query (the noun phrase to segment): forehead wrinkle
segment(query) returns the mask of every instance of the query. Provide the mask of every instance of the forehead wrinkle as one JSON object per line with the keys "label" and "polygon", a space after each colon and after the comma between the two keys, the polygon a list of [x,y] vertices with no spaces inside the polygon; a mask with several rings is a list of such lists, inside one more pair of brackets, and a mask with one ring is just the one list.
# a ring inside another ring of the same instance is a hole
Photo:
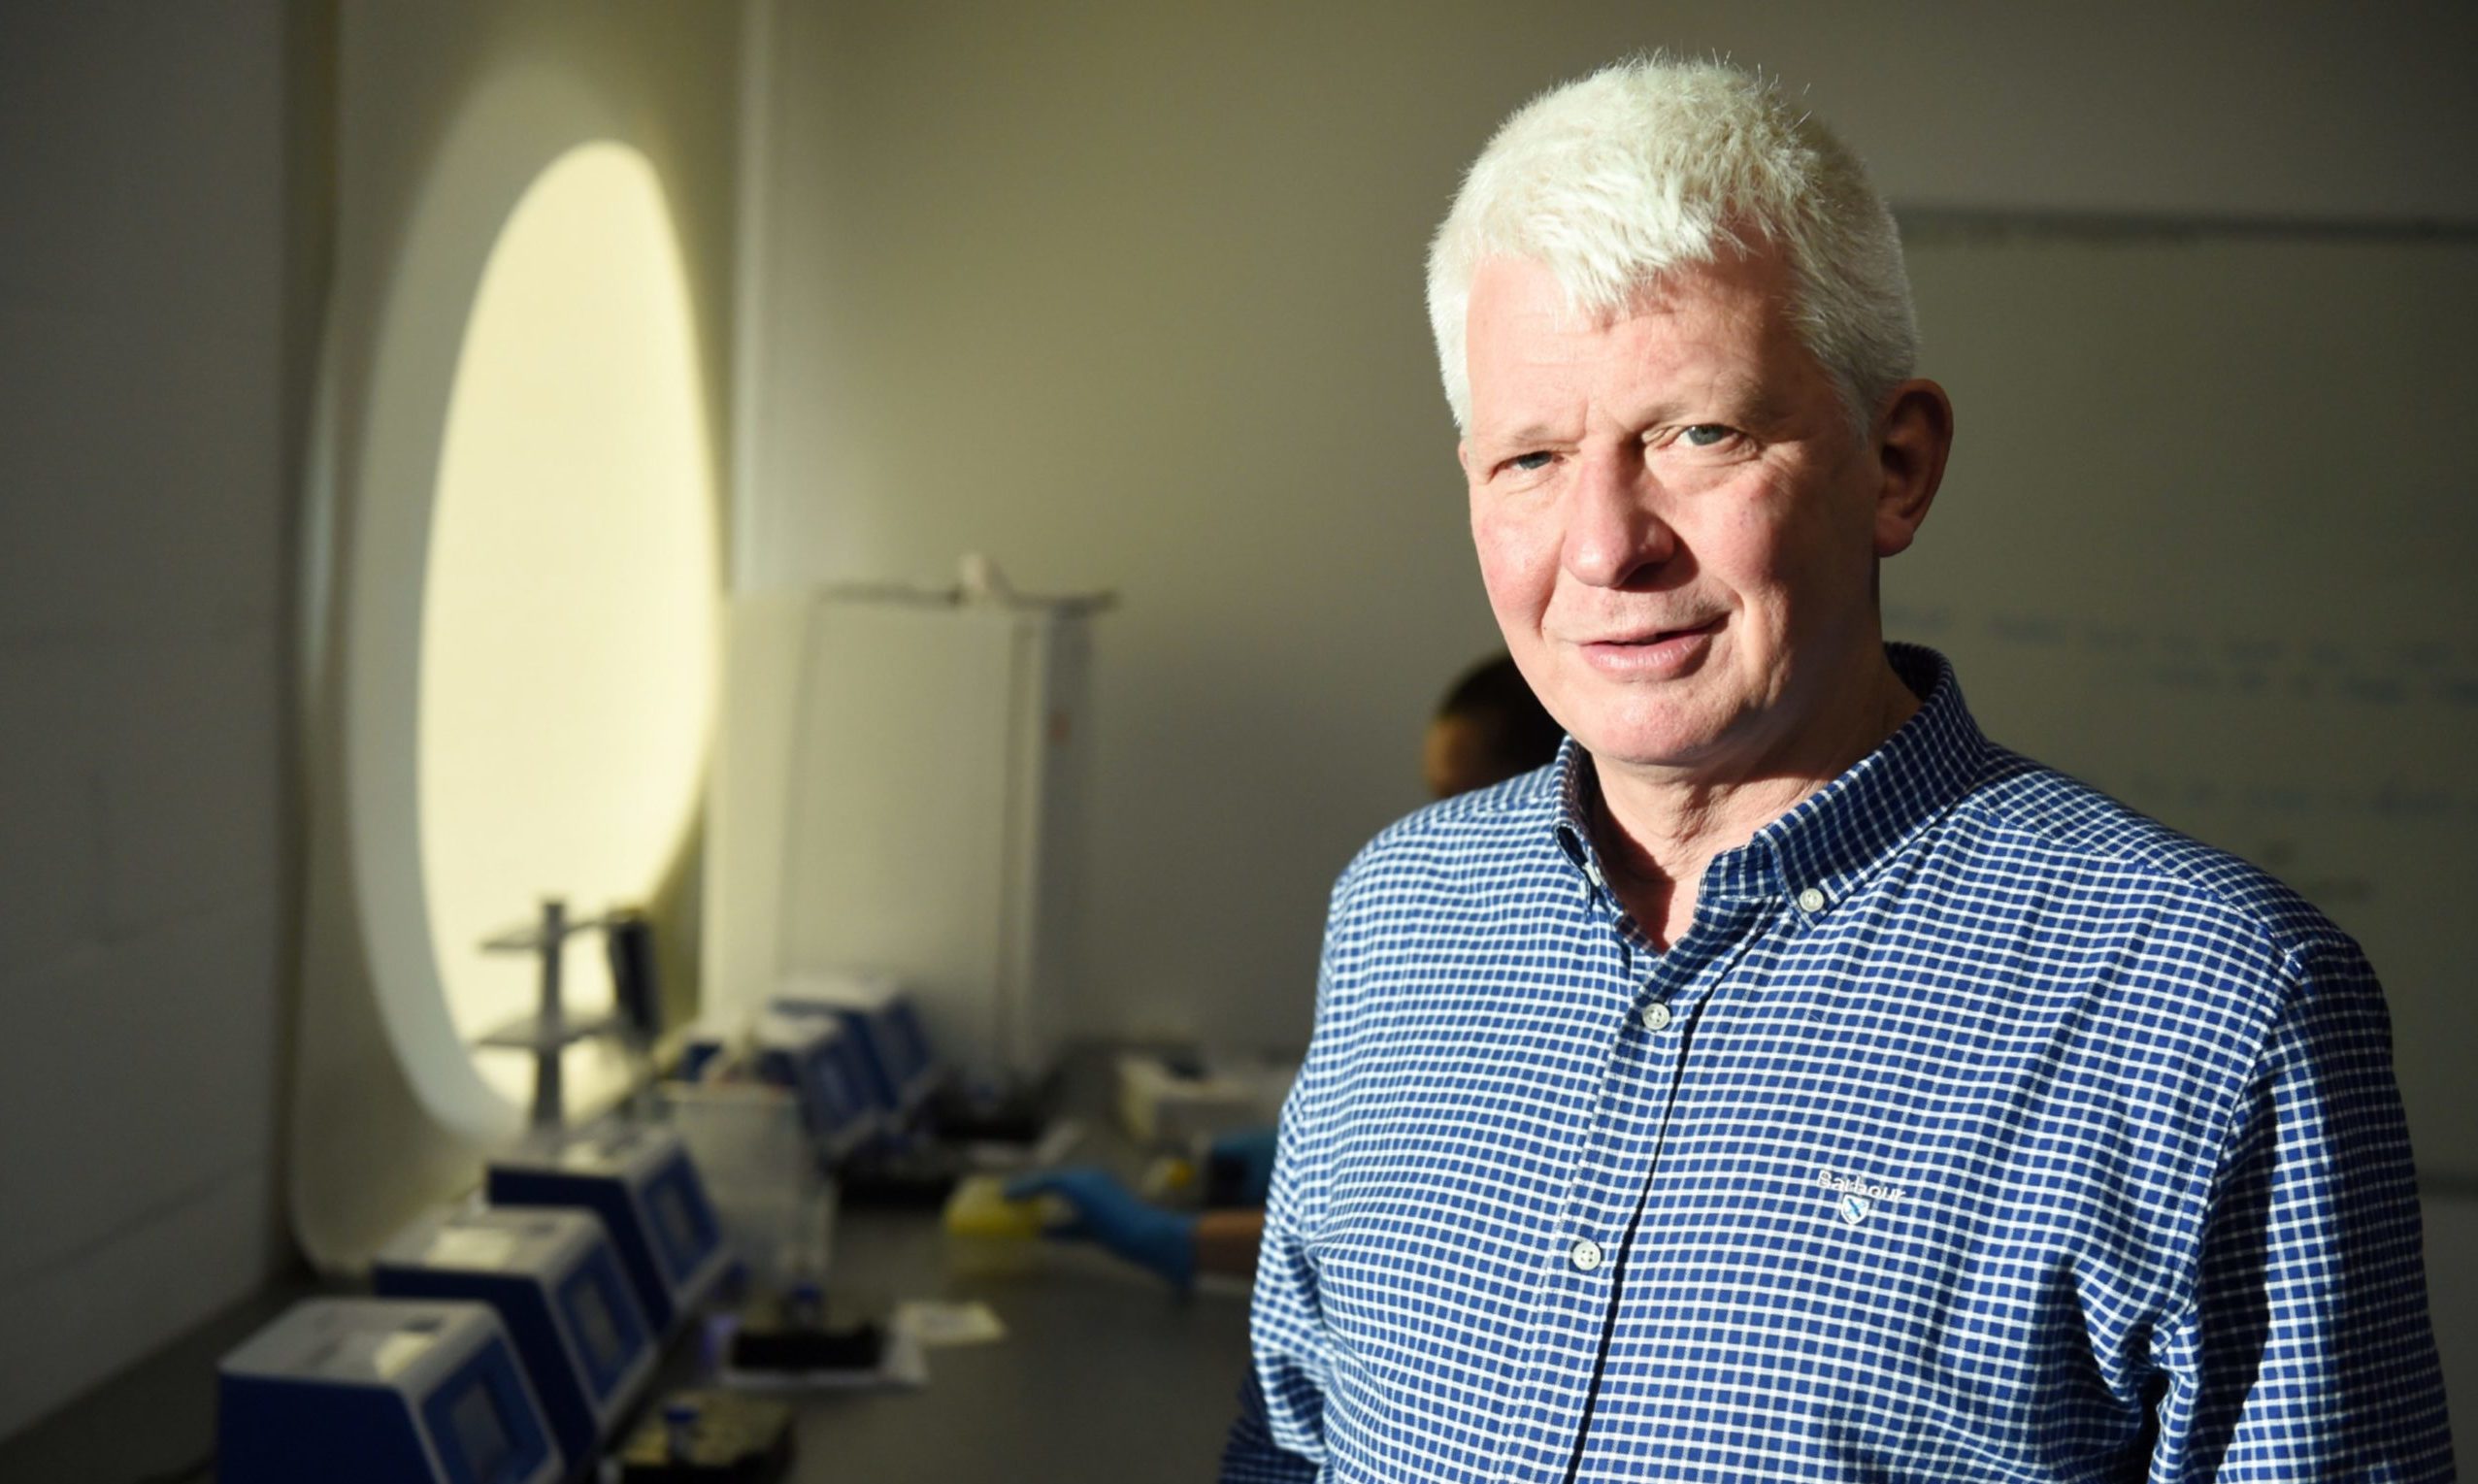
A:
{"label": "forehead wrinkle", "polygon": [[1624,438],[1671,423],[1707,421],[1777,431],[1800,417],[1809,353],[1792,321],[1780,264],[1753,254],[1724,254],[1719,262],[1687,266],[1643,282],[1618,306],[1596,310],[1577,305],[1537,262],[1504,258],[1483,265],[1496,292],[1475,295],[1472,346],[1485,338],[1513,346],[1472,396],[1470,438],[1491,446],[1573,443],[1605,424]]}

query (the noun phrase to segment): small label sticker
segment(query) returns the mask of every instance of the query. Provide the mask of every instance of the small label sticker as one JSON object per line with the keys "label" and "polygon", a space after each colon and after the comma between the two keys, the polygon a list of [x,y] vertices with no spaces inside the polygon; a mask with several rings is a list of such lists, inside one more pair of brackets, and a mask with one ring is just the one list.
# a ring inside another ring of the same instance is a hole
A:
{"label": "small label sticker", "polygon": [[992,1343],[1004,1339],[1008,1332],[996,1313],[984,1303],[907,1301],[897,1305],[892,1326],[899,1332],[911,1336],[920,1345],[932,1347]]}

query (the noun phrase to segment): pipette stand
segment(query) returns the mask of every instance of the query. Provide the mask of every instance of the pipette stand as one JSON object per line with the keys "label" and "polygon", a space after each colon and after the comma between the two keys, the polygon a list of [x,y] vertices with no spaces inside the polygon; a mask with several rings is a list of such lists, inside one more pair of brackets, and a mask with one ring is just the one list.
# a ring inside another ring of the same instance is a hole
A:
{"label": "pipette stand", "polygon": [[607,1014],[573,1017],[563,1008],[561,980],[562,951],[566,939],[578,933],[603,930],[609,918],[570,919],[563,899],[545,898],[539,922],[503,932],[484,940],[481,946],[488,952],[539,954],[541,969],[541,989],[537,1013],[505,1024],[478,1040],[479,1046],[527,1051],[535,1057],[536,1080],[529,1120],[530,1130],[537,1136],[554,1133],[565,1126],[562,1057],[566,1047],[587,1038],[615,1032],[617,1016]]}

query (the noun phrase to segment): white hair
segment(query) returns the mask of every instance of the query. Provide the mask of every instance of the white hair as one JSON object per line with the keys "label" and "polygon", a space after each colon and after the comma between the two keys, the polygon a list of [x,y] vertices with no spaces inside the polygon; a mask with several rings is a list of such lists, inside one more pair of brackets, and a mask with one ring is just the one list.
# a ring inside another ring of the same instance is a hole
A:
{"label": "white hair", "polygon": [[1470,426],[1467,318],[1471,280],[1481,261],[1498,255],[1529,259],[1550,271],[1576,313],[1600,319],[1624,310],[1654,280],[1683,266],[1713,263],[1722,247],[1750,251],[1768,242],[1785,254],[1797,296],[1793,310],[1803,343],[1835,380],[1854,424],[1863,429],[1916,362],[1916,328],[1898,229],[1856,156],[1810,115],[1791,106],[1772,82],[1720,62],[1677,62],[1657,54],[1617,64],[1543,94],[1510,115],[1473,164],[1430,248],[1427,300],[1448,401],[1459,429]]}

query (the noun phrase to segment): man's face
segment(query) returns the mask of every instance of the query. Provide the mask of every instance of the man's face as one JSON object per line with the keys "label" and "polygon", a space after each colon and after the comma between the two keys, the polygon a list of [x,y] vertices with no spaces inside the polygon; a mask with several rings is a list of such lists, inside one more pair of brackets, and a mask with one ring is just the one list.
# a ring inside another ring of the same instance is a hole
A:
{"label": "man's face", "polygon": [[1673,274],[1606,325],[1578,320],[1546,270],[1521,258],[1489,259],[1475,276],[1469,307],[1470,432],[1460,450],[1470,486],[1471,526],[1488,596],[1515,662],[1549,711],[1605,768],[1708,781],[1737,780],[1796,758],[1802,732],[1850,701],[1881,663],[1872,589],[1883,474],[1868,441],[1854,437],[1833,382],[1788,320],[1788,273],[1771,253],[1741,259],[1724,251],[1721,265]]}

